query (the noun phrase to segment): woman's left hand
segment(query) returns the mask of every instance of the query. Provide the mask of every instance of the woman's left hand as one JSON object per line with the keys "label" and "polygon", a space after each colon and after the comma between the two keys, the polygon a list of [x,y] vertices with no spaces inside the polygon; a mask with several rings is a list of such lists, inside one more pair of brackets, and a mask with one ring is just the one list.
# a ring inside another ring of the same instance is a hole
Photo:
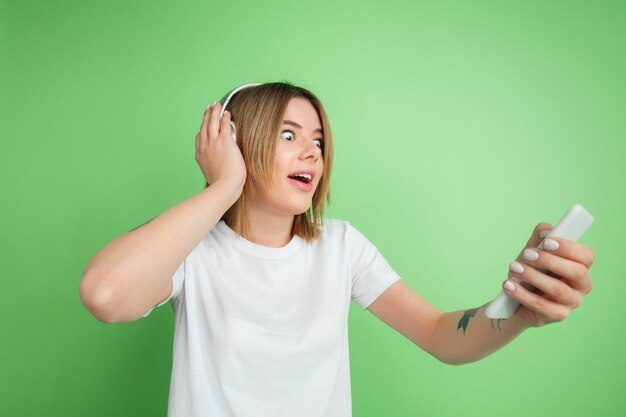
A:
{"label": "woman's left hand", "polygon": [[561,321],[568,317],[571,311],[580,306],[584,297],[592,290],[592,282],[589,272],[595,258],[595,253],[588,247],[562,238],[554,237],[549,238],[544,242],[543,249],[536,248],[542,240],[541,233],[551,230],[551,225],[544,223],[539,223],[535,229],[525,248],[510,266],[508,275],[519,278],[523,282],[532,285],[536,290],[530,291],[519,283],[509,279],[503,283],[503,289],[508,296],[518,301],[521,305],[512,318],[523,328],[542,326],[549,323]]}

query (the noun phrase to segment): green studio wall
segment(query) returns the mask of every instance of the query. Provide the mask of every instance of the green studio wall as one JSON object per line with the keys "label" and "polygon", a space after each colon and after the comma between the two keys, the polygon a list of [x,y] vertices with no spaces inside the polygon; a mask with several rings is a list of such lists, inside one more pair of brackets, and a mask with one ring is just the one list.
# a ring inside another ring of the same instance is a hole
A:
{"label": "green studio wall", "polygon": [[442,365],[370,314],[353,305],[349,319],[354,416],[606,416],[626,415],[624,342],[626,271],[624,264],[626,121],[626,7],[623,2],[532,1],[528,2],[376,1],[255,2],[161,1],[56,2],[3,0],[0,4],[0,148],[2,293],[0,407],[1,416],[166,416],[174,323],[169,305],[134,323],[107,325],[95,320],[79,301],[78,286],[85,264],[102,245],[203,189],[203,178],[194,158],[194,144],[204,108],[233,87],[246,82],[289,81],[313,90],[324,102],[334,129],[336,158],[329,216],[351,220],[376,246],[409,285],[441,309],[454,310],[480,306],[497,295],[508,268],[538,221],[555,222],[575,201],[584,205],[597,219],[582,241],[597,252],[592,274],[596,288],[565,322],[530,330],[501,351],[479,362],[462,366]]}

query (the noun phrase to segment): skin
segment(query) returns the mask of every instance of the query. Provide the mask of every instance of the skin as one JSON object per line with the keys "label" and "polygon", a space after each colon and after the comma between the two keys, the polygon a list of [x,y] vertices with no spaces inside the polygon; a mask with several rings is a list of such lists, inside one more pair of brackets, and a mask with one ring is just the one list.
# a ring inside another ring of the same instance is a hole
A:
{"label": "skin", "polygon": [[[303,213],[309,209],[313,196],[322,176],[324,164],[320,147],[324,136],[315,130],[323,128],[315,109],[307,100],[300,98],[294,98],[289,101],[283,120],[296,122],[301,128],[286,124],[282,127],[276,150],[273,171],[273,179],[274,187],[270,189],[259,185],[255,185],[256,199],[252,200],[246,215],[250,222],[250,241],[272,247],[282,247],[292,239],[291,232],[295,215]],[[313,186],[310,191],[303,191],[296,187],[287,176],[299,170],[312,170],[316,172],[312,182]]]}
{"label": "skin", "polygon": [[[516,276],[539,289],[537,293],[531,292],[513,281],[514,291],[503,288],[508,295],[522,304],[510,320],[491,320],[485,316],[484,306],[477,309],[443,312],[429,303],[402,281],[395,282],[369,306],[368,310],[416,344],[443,362],[451,364],[461,364],[476,361],[500,349],[528,328],[537,327],[564,320],[575,309],[581,305],[583,297],[591,291],[592,285],[589,269],[594,262],[595,254],[589,247],[560,238],[552,238],[560,244],[558,250],[536,249],[542,239],[540,233],[551,229],[551,225],[541,222],[535,229],[526,245],[516,260],[524,267],[523,273],[507,272],[512,276]],[[536,261],[528,261],[522,257],[525,248],[540,254]],[[551,274],[541,273],[539,269],[547,270]]]}
{"label": "skin", "polygon": [[[551,229],[551,224],[539,223],[516,260],[523,268],[523,272],[508,271],[509,276],[515,276],[539,289],[533,293],[511,280],[513,290],[502,287],[508,295],[520,302],[521,306],[510,320],[489,320],[484,313],[484,307],[447,312],[443,312],[428,302],[401,280],[393,284],[368,307],[369,311],[414,343],[443,362],[451,364],[462,364],[478,360],[498,350],[530,327],[538,327],[563,320],[582,303],[583,297],[591,291],[592,283],[589,271],[595,259],[595,253],[586,246],[560,238],[552,238],[559,246],[554,249],[536,249],[542,239],[540,233]],[[281,134],[277,148],[273,177],[276,185],[274,189],[258,188],[258,199],[252,202],[247,215],[250,221],[250,241],[272,247],[282,247],[291,240],[291,229],[295,215],[307,210],[323,169],[323,160],[316,141],[320,136],[313,131],[322,126],[312,105],[303,99],[292,99],[288,104],[284,119],[294,121],[301,125],[302,129],[287,126],[294,134]],[[209,184],[220,183],[236,197],[240,195],[246,175],[244,163],[238,148],[230,138],[230,115],[226,111],[221,124],[219,119],[220,103],[207,109],[201,130],[196,142],[197,160]],[[287,178],[288,174],[301,169],[313,169],[316,173],[312,190],[305,192],[294,187]],[[538,254],[536,261],[523,258],[525,248]]]}
{"label": "skin", "polygon": [[[534,293],[529,291],[514,281],[508,281],[515,286],[514,290],[509,290],[503,287],[509,296],[521,302],[524,307],[519,309],[513,317],[524,327],[537,327],[554,322],[562,321],[576,308],[582,304],[583,297],[591,292],[593,286],[589,271],[595,259],[595,254],[589,247],[560,238],[555,237],[550,239],[558,243],[558,249],[536,249],[538,239],[534,239],[533,244],[525,249],[538,255],[538,260],[528,260],[523,257],[524,250],[517,260],[524,267],[524,271],[520,273],[509,271],[510,275],[515,276],[537,288],[540,292]],[[551,229],[550,224],[544,223],[537,226],[540,231],[546,231]],[[541,268],[549,271],[551,276],[539,271]]]}
{"label": "skin", "polygon": [[[294,98],[288,103],[283,120],[296,122],[301,128],[290,125],[283,125],[278,141],[273,170],[273,180],[275,187],[271,189],[255,183],[256,198],[249,203],[246,215],[249,222],[248,241],[270,247],[282,247],[292,239],[291,232],[295,215],[305,212],[310,206],[313,195],[321,178],[324,166],[319,141],[324,136],[315,130],[322,128],[317,112],[307,100],[300,98]],[[239,148],[230,138],[230,113],[226,110],[220,123],[219,116],[221,105],[217,102],[205,110],[205,119],[197,138],[196,159],[208,183],[212,185],[219,181],[226,181],[233,184],[233,191],[240,195],[246,176],[245,164]],[[303,191],[294,186],[286,176],[301,169],[314,170],[313,187],[310,191]],[[208,134],[202,135],[205,128]]]}
{"label": "skin", "polygon": [[[195,139],[195,158],[210,186],[193,196],[175,205],[143,225],[113,240],[94,255],[85,268],[79,289],[82,302],[96,318],[106,323],[130,322],[142,317],[147,311],[167,298],[172,292],[172,275],[185,258],[220,220],[226,211],[240,198],[247,176],[245,163],[238,146],[231,138],[230,113],[226,112],[220,121],[220,103],[206,107],[200,129]],[[308,101],[295,99],[288,104],[285,117],[299,124],[300,128],[290,126],[291,132],[282,132],[277,138],[276,164],[273,168],[274,189],[258,188],[258,198],[250,203],[248,217],[251,221],[251,241],[262,245],[280,247],[289,242],[294,216],[306,211],[321,177],[324,164],[318,147],[320,134],[314,131],[321,127],[317,114]],[[286,176],[301,169],[311,169],[315,174],[312,191],[303,191],[294,186]]]}

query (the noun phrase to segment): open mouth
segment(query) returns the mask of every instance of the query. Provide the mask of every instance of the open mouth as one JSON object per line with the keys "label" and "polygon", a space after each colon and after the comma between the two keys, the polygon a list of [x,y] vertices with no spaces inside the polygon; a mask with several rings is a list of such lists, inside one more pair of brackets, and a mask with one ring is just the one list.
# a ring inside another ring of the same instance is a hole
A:
{"label": "open mouth", "polygon": [[311,183],[312,179],[312,175],[311,174],[299,173],[301,174],[297,174],[289,175],[288,178],[307,184]]}

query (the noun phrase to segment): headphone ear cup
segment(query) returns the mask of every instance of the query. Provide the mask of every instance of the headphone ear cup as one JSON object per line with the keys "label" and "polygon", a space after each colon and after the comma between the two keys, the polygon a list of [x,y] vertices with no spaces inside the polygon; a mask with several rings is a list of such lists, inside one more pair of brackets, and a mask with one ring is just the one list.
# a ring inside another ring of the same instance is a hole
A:
{"label": "headphone ear cup", "polygon": [[[262,85],[259,83],[249,83],[240,86],[232,90],[221,99],[220,102],[222,106],[222,109],[220,113],[220,121],[221,121],[223,114],[227,107],[229,102],[234,95],[241,90],[247,88]],[[231,124],[232,138],[236,143],[236,130],[235,125],[231,119],[230,126]]]}
{"label": "headphone ear cup", "polygon": [[233,121],[230,122],[232,137],[233,141],[237,142],[236,141],[236,129],[235,125]]}

